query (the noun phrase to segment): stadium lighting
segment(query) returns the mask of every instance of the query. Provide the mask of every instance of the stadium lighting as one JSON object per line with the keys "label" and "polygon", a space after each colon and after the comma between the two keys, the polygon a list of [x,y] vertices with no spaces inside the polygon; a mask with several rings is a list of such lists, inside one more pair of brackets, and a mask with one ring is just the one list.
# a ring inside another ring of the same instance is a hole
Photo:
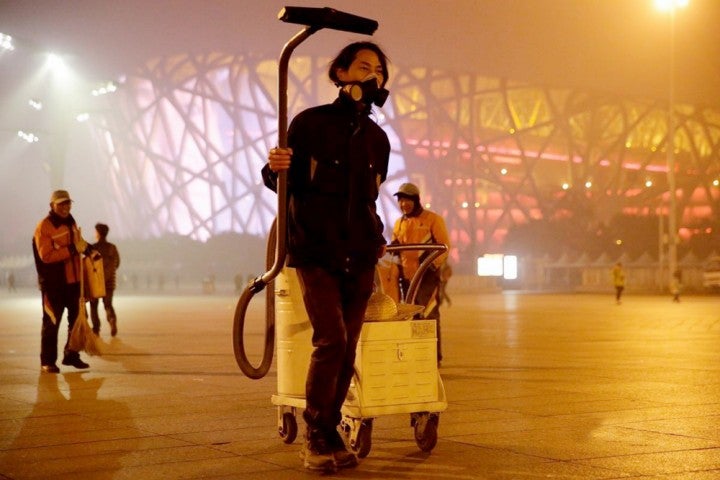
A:
{"label": "stadium lighting", "polygon": [[64,85],[69,83],[73,76],[72,70],[63,57],[55,53],[49,53],[46,62],[46,67],[55,79],[57,81]]}
{"label": "stadium lighting", "polygon": [[92,96],[100,96],[108,94],[113,93],[117,90],[117,85],[111,81],[98,88],[92,90]]}
{"label": "stadium lighting", "polygon": [[39,100],[33,99],[28,100],[28,105],[35,110],[42,110],[43,106],[42,102]]}
{"label": "stadium lighting", "polygon": [[47,59],[48,65],[53,70],[65,68],[65,64],[62,58],[58,55],[54,53],[49,53]]}
{"label": "stadium lighting", "polygon": [[59,89],[55,94],[65,96],[78,87],[79,78],[73,69],[68,57],[55,53],[48,52],[42,68],[39,72],[39,76],[46,77],[51,80],[53,87]]}
{"label": "stadium lighting", "polygon": [[15,48],[13,44],[13,38],[9,35],[2,33],[0,33],[0,50],[11,51],[13,51]]}
{"label": "stadium lighting", "polygon": [[676,9],[685,7],[689,4],[689,0],[655,0],[655,5],[658,10],[665,11],[672,11]]}
{"label": "stadium lighting", "polygon": [[29,143],[34,143],[39,141],[39,139],[37,136],[30,132],[25,132],[21,130],[17,132],[19,137]]}

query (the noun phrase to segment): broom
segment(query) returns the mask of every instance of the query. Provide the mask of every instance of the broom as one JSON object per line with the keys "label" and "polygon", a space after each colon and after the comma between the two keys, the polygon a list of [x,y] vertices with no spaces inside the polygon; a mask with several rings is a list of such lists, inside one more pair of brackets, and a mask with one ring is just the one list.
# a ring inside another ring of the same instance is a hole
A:
{"label": "broom", "polygon": [[69,344],[70,349],[77,352],[84,351],[92,356],[97,355],[101,355],[101,351],[98,344],[97,339],[88,322],[86,307],[86,302],[84,294],[84,279],[83,262],[81,257],[80,262],[80,286],[79,309],[77,317],[74,324],[70,335]]}

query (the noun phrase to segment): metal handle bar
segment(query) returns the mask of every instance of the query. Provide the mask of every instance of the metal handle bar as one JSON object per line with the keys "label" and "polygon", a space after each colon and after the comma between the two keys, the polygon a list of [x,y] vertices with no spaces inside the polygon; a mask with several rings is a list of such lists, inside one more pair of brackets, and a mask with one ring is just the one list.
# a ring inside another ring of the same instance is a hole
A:
{"label": "metal handle bar", "polygon": [[405,303],[413,304],[419,287],[420,282],[425,272],[429,267],[433,261],[449,250],[446,244],[395,244],[386,246],[386,252],[391,253],[400,252],[408,250],[417,250],[430,251],[430,253],[420,264],[408,287],[408,291],[404,299]]}

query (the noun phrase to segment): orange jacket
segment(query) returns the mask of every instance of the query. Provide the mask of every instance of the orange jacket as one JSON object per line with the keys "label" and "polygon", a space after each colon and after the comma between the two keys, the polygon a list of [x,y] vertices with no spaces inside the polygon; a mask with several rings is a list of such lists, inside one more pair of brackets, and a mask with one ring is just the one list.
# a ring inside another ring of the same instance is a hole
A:
{"label": "orange jacket", "polygon": [[[46,264],[63,264],[66,284],[79,283],[80,261],[80,256],[72,245],[74,239],[80,238],[80,233],[75,222],[72,218],[69,224],[59,223],[52,213],[38,223],[34,235],[34,242],[40,260]],[[45,285],[43,287],[55,287],[58,285]]]}
{"label": "orange jacket", "polygon": [[[392,244],[422,244],[426,243],[445,244],[450,248],[450,241],[444,220],[440,215],[424,209],[417,217],[402,217],[395,222],[393,230]],[[424,252],[419,250],[408,250],[402,252],[400,256],[400,263],[395,263],[395,259],[384,258],[378,263],[377,270],[383,292],[397,302],[401,301],[399,287],[400,265],[402,266],[403,276],[406,280],[411,280],[419,268],[420,258]],[[447,252],[438,257],[433,263],[434,266],[440,268],[449,256]]]}
{"label": "orange jacket", "polygon": [[[393,230],[392,243],[407,244],[446,244],[450,249],[450,240],[443,217],[429,210],[423,210],[419,215],[411,217],[403,216],[396,221]],[[404,278],[409,280],[415,275],[420,263],[420,257],[424,252],[417,250],[403,251],[400,257]],[[435,267],[440,268],[449,254],[445,252],[432,263]]]}

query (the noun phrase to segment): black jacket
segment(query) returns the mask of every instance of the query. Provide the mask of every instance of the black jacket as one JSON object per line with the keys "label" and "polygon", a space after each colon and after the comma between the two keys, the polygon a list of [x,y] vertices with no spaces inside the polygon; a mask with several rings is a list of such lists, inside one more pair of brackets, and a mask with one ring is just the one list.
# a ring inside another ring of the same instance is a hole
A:
{"label": "black jacket", "polygon": [[[334,103],[304,110],[292,121],[288,133],[288,146],[293,149],[292,163],[288,173],[288,265],[292,267],[305,266],[318,266],[334,272],[351,272],[372,267],[376,264],[378,251],[386,242],[382,234],[384,227],[376,211],[375,203],[378,197],[378,185],[386,179],[389,159],[390,145],[386,133],[364,113],[358,112],[354,103],[341,95]],[[267,165],[262,169],[266,186],[276,191],[276,176]]]}
{"label": "black jacket", "polygon": [[116,245],[106,240],[100,240],[92,246],[94,250],[98,251],[102,257],[103,271],[106,289],[116,289],[116,272],[120,265],[120,256]]}

